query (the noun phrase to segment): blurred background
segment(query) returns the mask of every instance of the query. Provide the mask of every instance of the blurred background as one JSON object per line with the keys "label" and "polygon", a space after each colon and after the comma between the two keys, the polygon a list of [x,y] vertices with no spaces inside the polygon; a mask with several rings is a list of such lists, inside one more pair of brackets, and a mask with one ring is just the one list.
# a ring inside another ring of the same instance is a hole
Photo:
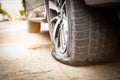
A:
{"label": "blurred background", "polygon": [[0,21],[4,21],[13,20],[25,19],[24,12],[23,3],[22,5],[22,0],[0,0]]}

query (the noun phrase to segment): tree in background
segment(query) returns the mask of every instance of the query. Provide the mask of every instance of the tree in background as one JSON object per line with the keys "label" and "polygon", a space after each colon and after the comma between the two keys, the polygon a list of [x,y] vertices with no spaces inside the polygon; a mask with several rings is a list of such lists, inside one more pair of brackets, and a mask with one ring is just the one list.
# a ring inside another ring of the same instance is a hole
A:
{"label": "tree in background", "polygon": [[25,14],[24,10],[20,10],[19,12],[21,16],[24,16]]}
{"label": "tree in background", "polygon": [[0,14],[3,14],[4,17],[5,15],[9,17],[10,18],[11,18],[10,14],[6,11],[4,10],[0,7]]}

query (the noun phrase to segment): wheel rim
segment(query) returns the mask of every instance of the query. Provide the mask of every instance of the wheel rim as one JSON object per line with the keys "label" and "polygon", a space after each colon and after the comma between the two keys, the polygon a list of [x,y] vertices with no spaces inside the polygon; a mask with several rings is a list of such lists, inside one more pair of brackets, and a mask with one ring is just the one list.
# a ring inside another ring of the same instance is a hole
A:
{"label": "wheel rim", "polygon": [[[50,7],[50,10],[54,10],[56,12],[56,16],[55,14],[50,20],[50,23],[53,28],[52,35],[54,47],[57,53],[63,54],[62,55],[66,53],[67,49],[67,45],[68,35],[68,24],[66,12],[66,6],[65,8],[66,2],[65,0],[64,1],[62,0],[57,0],[55,1],[54,2],[55,5],[53,5],[57,8],[55,9],[51,9]],[[49,5],[50,3],[52,1],[49,1]]]}

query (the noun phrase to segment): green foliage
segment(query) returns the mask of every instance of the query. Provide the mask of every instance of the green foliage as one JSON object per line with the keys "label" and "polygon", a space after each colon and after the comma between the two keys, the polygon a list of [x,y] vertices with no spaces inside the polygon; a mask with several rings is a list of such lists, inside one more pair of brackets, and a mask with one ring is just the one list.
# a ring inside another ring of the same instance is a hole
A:
{"label": "green foliage", "polygon": [[9,17],[10,19],[11,17],[8,12],[7,12],[1,8],[0,9],[0,13]]}
{"label": "green foliage", "polygon": [[19,12],[21,16],[25,15],[25,14],[24,10],[20,10]]}

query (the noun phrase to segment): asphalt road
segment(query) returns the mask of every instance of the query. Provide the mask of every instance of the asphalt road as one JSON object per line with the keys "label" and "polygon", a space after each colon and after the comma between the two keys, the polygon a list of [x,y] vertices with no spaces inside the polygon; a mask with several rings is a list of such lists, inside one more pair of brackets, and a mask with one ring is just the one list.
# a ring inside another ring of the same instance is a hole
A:
{"label": "asphalt road", "polygon": [[[88,66],[74,67],[62,64],[56,61],[51,55],[52,46],[50,40],[48,31],[44,30],[39,33],[28,33],[27,30],[27,23],[24,21],[12,21],[10,22],[4,22],[0,23],[0,80],[120,80],[120,60],[118,59],[117,59],[112,62],[104,64],[98,65]],[[42,27],[45,27],[47,25],[42,25]]]}

